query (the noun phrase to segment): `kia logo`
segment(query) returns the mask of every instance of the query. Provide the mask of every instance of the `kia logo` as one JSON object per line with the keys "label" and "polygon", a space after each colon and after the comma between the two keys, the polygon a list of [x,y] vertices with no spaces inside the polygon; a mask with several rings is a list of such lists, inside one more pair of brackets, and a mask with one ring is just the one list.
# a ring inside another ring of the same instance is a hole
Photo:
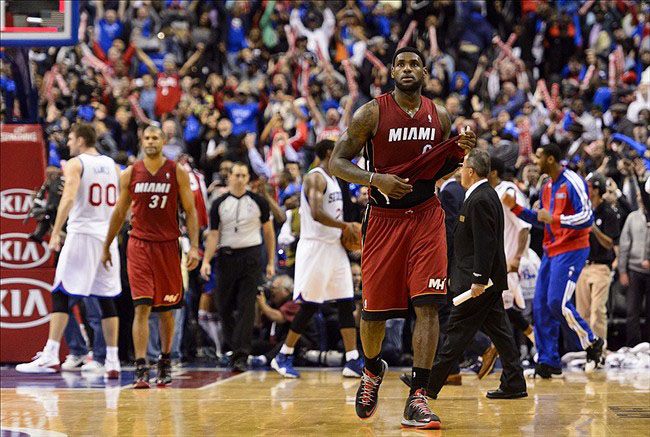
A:
{"label": "kia logo", "polygon": [[0,216],[9,219],[21,220],[27,218],[33,203],[32,191],[24,188],[13,188],[0,192]]}
{"label": "kia logo", "polygon": [[0,328],[9,329],[23,329],[35,327],[44,324],[48,322],[50,318],[45,299],[44,293],[50,293],[51,285],[42,281],[29,278],[5,278],[0,280]]}
{"label": "kia logo", "polygon": [[40,243],[33,241],[28,238],[28,234],[22,233],[8,233],[0,235],[0,267],[19,269],[28,269],[40,266],[46,262],[50,256],[50,251],[46,242]]}

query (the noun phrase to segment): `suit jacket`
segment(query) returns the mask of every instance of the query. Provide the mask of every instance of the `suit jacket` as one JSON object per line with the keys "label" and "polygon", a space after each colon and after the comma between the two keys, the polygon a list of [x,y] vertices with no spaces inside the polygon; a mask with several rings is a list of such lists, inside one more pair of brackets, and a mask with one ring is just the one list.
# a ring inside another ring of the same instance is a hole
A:
{"label": "suit jacket", "polygon": [[461,184],[454,180],[452,180],[440,191],[438,196],[445,214],[445,225],[447,241],[447,255],[449,270],[451,273],[454,262],[453,256],[454,252],[454,241],[453,237],[455,228],[464,200],[464,196],[465,192]]}
{"label": "suit jacket", "polygon": [[493,188],[487,182],[478,186],[463,203],[454,233],[455,263],[450,284],[450,290],[456,294],[470,289],[472,283],[486,284],[490,278],[494,284],[488,291],[501,291],[507,289],[507,272],[503,238],[504,228],[504,217],[500,199]]}

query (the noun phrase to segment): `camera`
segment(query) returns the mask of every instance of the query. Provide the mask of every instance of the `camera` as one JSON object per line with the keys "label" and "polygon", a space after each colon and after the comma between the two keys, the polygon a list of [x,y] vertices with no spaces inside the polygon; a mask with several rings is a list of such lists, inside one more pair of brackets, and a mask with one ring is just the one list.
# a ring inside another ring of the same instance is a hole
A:
{"label": "camera", "polygon": [[272,285],[271,281],[267,281],[263,283],[264,284],[258,286],[257,289],[258,294],[264,294],[267,300],[271,298],[271,289]]}
{"label": "camera", "polygon": [[38,223],[36,229],[27,237],[30,239],[39,243],[43,243],[43,238],[49,231],[55,220],[58,207],[62,194],[64,182],[64,178],[60,169],[48,169],[47,178],[34,197],[32,206],[27,217],[22,223],[26,223],[30,218],[34,218]]}

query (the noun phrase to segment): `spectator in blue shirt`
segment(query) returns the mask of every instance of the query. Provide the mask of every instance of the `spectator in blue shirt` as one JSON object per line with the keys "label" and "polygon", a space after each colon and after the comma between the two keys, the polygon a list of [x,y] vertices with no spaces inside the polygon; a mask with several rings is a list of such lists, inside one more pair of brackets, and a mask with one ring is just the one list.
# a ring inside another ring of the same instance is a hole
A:
{"label": "spectator in blue shirt", "polygon": [[238,135],[242,133],[257,133],[257,119],[259,114],[263,113],[268,101],[266,95],[262,94],[258,101],[249,101],[252,94],[249,83],[244,81],[237,89],[235,101],[227,102],[216,102],[216,106],[218,110],[225,112],[228,117],[233,123],[233,127],[232,131],[233,135]]}
{"label": "spectator in blue shirt", "polygon": [[107,9],[103,18],[100,19],[97,26],[99,30],[98,35],[98,42],[103,51],[107,54],[115,38],[121,38],[123,35],[124,26],[121,20],[118,19],[118,15],[116,11],[112,9]]}

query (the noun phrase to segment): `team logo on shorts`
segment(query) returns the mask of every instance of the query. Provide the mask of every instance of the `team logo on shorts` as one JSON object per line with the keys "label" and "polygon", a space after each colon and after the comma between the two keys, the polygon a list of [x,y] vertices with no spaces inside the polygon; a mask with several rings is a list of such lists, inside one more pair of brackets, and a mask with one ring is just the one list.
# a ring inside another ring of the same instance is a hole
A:
{"label": "team logo on shorts", "polygon": [[163,301],[166,302],[172,303],[174,302],[178,299],[179,295],[180,294],[169,295],[169,294],[164,296]]}
{"label": "team logo on shorts", "polygon": [[447,278],[430,278],[428,284],[428,288],[431,288],[437,290],[442,291],[445,289],[445,285]]}

